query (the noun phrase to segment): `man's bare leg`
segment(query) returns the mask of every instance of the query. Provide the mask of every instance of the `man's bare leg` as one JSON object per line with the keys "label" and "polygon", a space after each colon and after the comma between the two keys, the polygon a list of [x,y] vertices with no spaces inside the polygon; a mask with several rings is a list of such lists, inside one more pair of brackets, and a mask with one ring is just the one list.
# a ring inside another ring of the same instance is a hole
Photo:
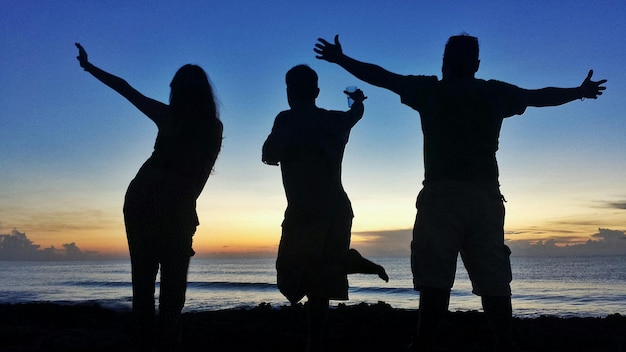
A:
{"label": "man's bare leg", "polygon": [[382,266],[375,263],[363,257],[357,250],[353,249],[349,249],[347,262],[348,274],[358,273],[367,274],[374,274],[378,275],[381,279],[387,282],[390,280],[385,270]]}
{"label": "man's bare leg", "polygon": [[308,343],[306,348],[306,352],[322,352],[322,341],[324,329],[325,329],[327,314],[329,307],[329,299],[314,297],[308,297],[308,332],[309,330]]}

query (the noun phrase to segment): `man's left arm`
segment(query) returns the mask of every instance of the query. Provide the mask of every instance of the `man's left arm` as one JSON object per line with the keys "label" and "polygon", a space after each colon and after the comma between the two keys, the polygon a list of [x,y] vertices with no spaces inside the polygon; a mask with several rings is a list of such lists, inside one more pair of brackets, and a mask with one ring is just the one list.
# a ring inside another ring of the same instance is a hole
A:
{"label": "man's left arm", "polygon": [[528,106],[541,107],[562,105],[577,99],[585,99],[583,98],[596,99],[600,94],[601,96],[606,88],[607,87],[601,86],[608,81],[605,79],[598,81],[592,81],[593,70],[590,70],[586,78],[579,87],[571,88],[560,88],[550,87],[532,90],[524,89],[522,90],[520,99],[524,106]]}

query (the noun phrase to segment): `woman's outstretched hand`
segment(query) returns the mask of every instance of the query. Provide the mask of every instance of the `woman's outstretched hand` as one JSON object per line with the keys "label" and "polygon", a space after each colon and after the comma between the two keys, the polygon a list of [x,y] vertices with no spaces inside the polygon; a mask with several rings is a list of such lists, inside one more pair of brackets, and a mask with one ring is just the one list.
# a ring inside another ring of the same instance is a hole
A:
{"label": "woman's outstretched hand", "polygon": [[75,43],[75,45],[78,49],[79,50],[79,54],[77,58],[81,67],[85,69],[90,65],[88,60],[88,56],[85,50],[80,43]]}

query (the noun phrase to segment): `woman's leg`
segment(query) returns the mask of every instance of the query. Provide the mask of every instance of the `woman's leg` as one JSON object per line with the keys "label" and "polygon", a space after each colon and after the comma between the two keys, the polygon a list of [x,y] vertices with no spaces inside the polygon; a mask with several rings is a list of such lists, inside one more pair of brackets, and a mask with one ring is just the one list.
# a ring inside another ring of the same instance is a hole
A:
{"label": "woman's leg", "polygon": [[159,298],[159,334],[158,338],[160,346],[171,348],[175,347],[180,341],[182,332],[181,321],[181,312],[185,302],[185,297],[187,285],[187,276],[190,259],[189,255],[177,255],[162,260],[161,265],[160,295]]}
{"label": "woman's leg", "polygon": [[129,244],[131,259],[132,287],[133,296],[132,300],[133,330],[132,334],[136,346],[138,350],[150,350],[150,346],[154,345],[155,321],[155,308],[154,297],[156,276],[158,271],[158,263],[153,255],[152,256],[146,248],[138,248],[129,234]]}
{"label": "woman's leg", "polygon": [[181,312],[184,306],[187,283],[187,277],[190,258],[194,253],[192,247],[192,240],[195,228],[188,231],[180,230],[175,232],[161,233],[159,248],[159,258],[161,265],[160,292],[159,299],[158,341],[160,350],[165,351],[176,350],[176,347],[180,342],[182,336],[181,317]]}

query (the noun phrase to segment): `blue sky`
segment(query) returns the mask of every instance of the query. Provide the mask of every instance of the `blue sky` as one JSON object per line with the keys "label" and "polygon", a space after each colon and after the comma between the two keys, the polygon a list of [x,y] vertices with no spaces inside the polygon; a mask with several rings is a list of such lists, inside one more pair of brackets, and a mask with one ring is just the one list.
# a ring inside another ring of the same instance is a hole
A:
{"label": "blue sky", "polygon": [[626,6],[622,1],[429,2],[415,1],[267,1],[176,2],[172,1],[4,1],[0,6],[0,82],[0,141],[0,233],[9,233],[14,227],[42,246],[74,242],[84,249],[122,253],[126,247],[121,210],[125,189],[143,161],[150,155],[156,132],[154,125],[126,101],[78,67],[74,42],[82,42],[94,64],[123,78],[146,95],[167,103],[170,79],[183,63],[200,64],[207,72],[216,88],[225,127],[223,149],[198,206],[201,224],[194,242],[199,253],[233,252],[274,253],[285,203],[279,169],[261,164],[260,149],[278,112],[287,108],[283,74],[295,64],[308,63],[320,76],[319,106],[331,109],[347,109],[344,87],[357,84],[367,96],[365,117],[353,130],[344,161],[344,184],[355,210],[353,243],[375,254],[392,247],[401,252],[409,247],[405,236],[393,236],[413,226],[414,204],[423,176],[421,149],[422,141],[418,114],[402,104],[394,94],[358,81],[337,66],[316,59],[312,49],[318,37],[329,39],[338,33],[346,54],[402,74],[440,75],[442,51],[448,37],[464,31],[480,39],[481,68],[476,77],[501,80],[526,88],[579,86],[589,69],[595,69],[594,79],[608,78],[607,90],[599,100],[574,101],[566,106],[527,110],[526,114],[506,120],[502,130],[499,156],[502,190],[507,199],[507,239],[526,246],[541,240],[560,245],[586,243],[600,228],[626,232],[626,118],[625,24]]}

